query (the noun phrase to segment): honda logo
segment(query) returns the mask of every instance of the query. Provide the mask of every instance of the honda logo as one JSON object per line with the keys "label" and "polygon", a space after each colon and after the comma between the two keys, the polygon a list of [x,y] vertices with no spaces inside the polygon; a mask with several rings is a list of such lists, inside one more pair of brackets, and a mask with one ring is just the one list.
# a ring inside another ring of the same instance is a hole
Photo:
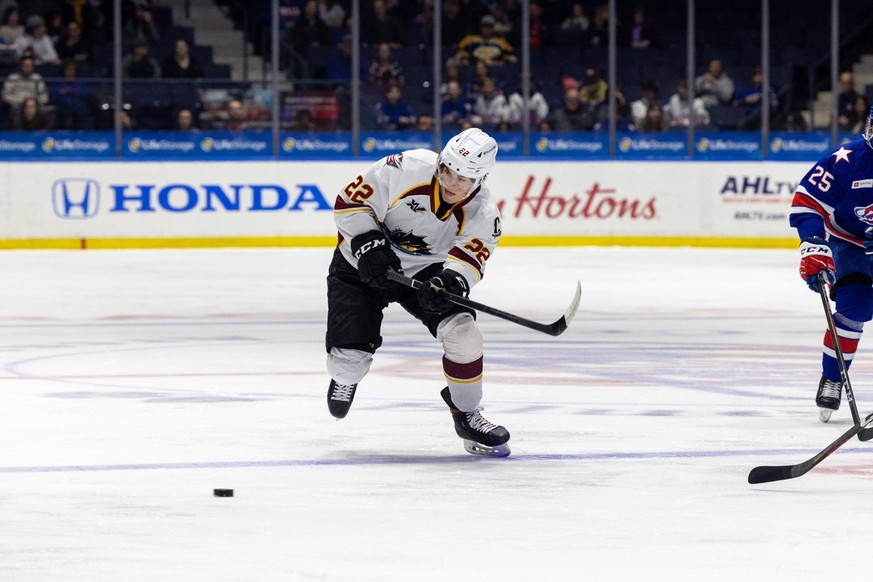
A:
{"label": "honda logo", "polygon": [[75,219],[92,217],[96,214],[99,206],[100,190],[99,184],[95,180],[83,178],[67,178],[56,181],[52,187],[53,204],[55,213],[58,217]]}

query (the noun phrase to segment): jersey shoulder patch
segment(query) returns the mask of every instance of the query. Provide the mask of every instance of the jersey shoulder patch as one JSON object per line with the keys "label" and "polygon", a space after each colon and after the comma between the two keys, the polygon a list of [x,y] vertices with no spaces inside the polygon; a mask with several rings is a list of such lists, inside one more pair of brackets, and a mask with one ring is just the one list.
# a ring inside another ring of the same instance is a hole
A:
{"label": "jersey shoulder patch", "polygon": [[398,152],[397,154],[390,154],[386,159],[386,165],[394,167],[398,169],[401,169],[403,154]]}

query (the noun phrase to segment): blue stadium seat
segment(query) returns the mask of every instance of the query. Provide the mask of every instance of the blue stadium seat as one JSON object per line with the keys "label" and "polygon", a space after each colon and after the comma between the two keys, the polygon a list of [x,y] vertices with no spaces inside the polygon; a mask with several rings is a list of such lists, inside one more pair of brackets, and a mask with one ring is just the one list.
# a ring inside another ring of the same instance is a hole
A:
{"label": "blue stadium seat", "polygon": [[728,131],[736,130],[740,128],[745,118],[745,112],[739,108],[731,106],[713,106],[708,109],[711,119],[711,125],[713,129]]}
{"label": "blue stadium seat", "polygon": [[203,66],[205,78],[214,79],[231,79],[231,65],[211,63]]}

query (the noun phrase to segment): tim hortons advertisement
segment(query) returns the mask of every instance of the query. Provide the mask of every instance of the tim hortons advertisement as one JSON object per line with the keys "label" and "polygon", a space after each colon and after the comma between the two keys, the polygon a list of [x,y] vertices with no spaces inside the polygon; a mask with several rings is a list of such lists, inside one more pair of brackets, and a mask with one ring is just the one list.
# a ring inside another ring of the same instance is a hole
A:
{"label": "tim hortons advertisement", "polygon": [[[332,210],[336,194],[371,162],[274,161],[168,162],[0,162],[0,240],[64,239],[283,238],[311,237],[329,245],[335,235]],[[529,161],[499,161],[487,181],[502,211],[504,237],[545,243],[584,243],[584,237],[791,238],[787,217],[794,188],[807,169],[807,163],[783,162],[582,162],[578,161],[542,162]]]}

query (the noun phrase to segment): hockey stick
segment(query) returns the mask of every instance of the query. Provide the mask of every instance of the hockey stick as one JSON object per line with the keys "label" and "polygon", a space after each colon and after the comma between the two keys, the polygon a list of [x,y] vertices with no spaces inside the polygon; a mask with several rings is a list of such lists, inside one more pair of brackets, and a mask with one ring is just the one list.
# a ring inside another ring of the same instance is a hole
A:
{"label": "hockey stick", "polygon": [[[474,309],[549,335],[558,336],[564,332],[577,311],[581,296],[581,283],[577,281],[577,286],[575,294],[571,303],[565,314],[551,324],[543,324],[514,315],[443,290],[440,291],[448,301],[457,305]],[[389,269],[386,278],[418,290],[425,283]]]}
{"label": "hockey stick", "polygon": [[855,426],[860,425],[860,418],[854,396],[854,394],[848,374],[848,370],[839,340],[828,297],[828,292],[826,286],[826,279],[823,275],[819,275],[819,290],[822,301],[823,308],[825,312],[829,333],[831,337],[843,384],[853,420]]}
{"label": "hockey stick", "polygon": [[827,294],[827,288],[824,276],[819,276],[819,289],[830,335],[833,343],[835,352],[853,419],[853,426],[827,447],[808,460],[795,465],[775,466],[761,466],[753,468],[748,477],[748,483],[757,484],[795,478],[805,474],[856,435],[865,431],[869,432],[873,439],[873,429],[865,428],[873,422],[873,414],[868,415],[862,423],[858,412],[845,361],[840,345]]}

